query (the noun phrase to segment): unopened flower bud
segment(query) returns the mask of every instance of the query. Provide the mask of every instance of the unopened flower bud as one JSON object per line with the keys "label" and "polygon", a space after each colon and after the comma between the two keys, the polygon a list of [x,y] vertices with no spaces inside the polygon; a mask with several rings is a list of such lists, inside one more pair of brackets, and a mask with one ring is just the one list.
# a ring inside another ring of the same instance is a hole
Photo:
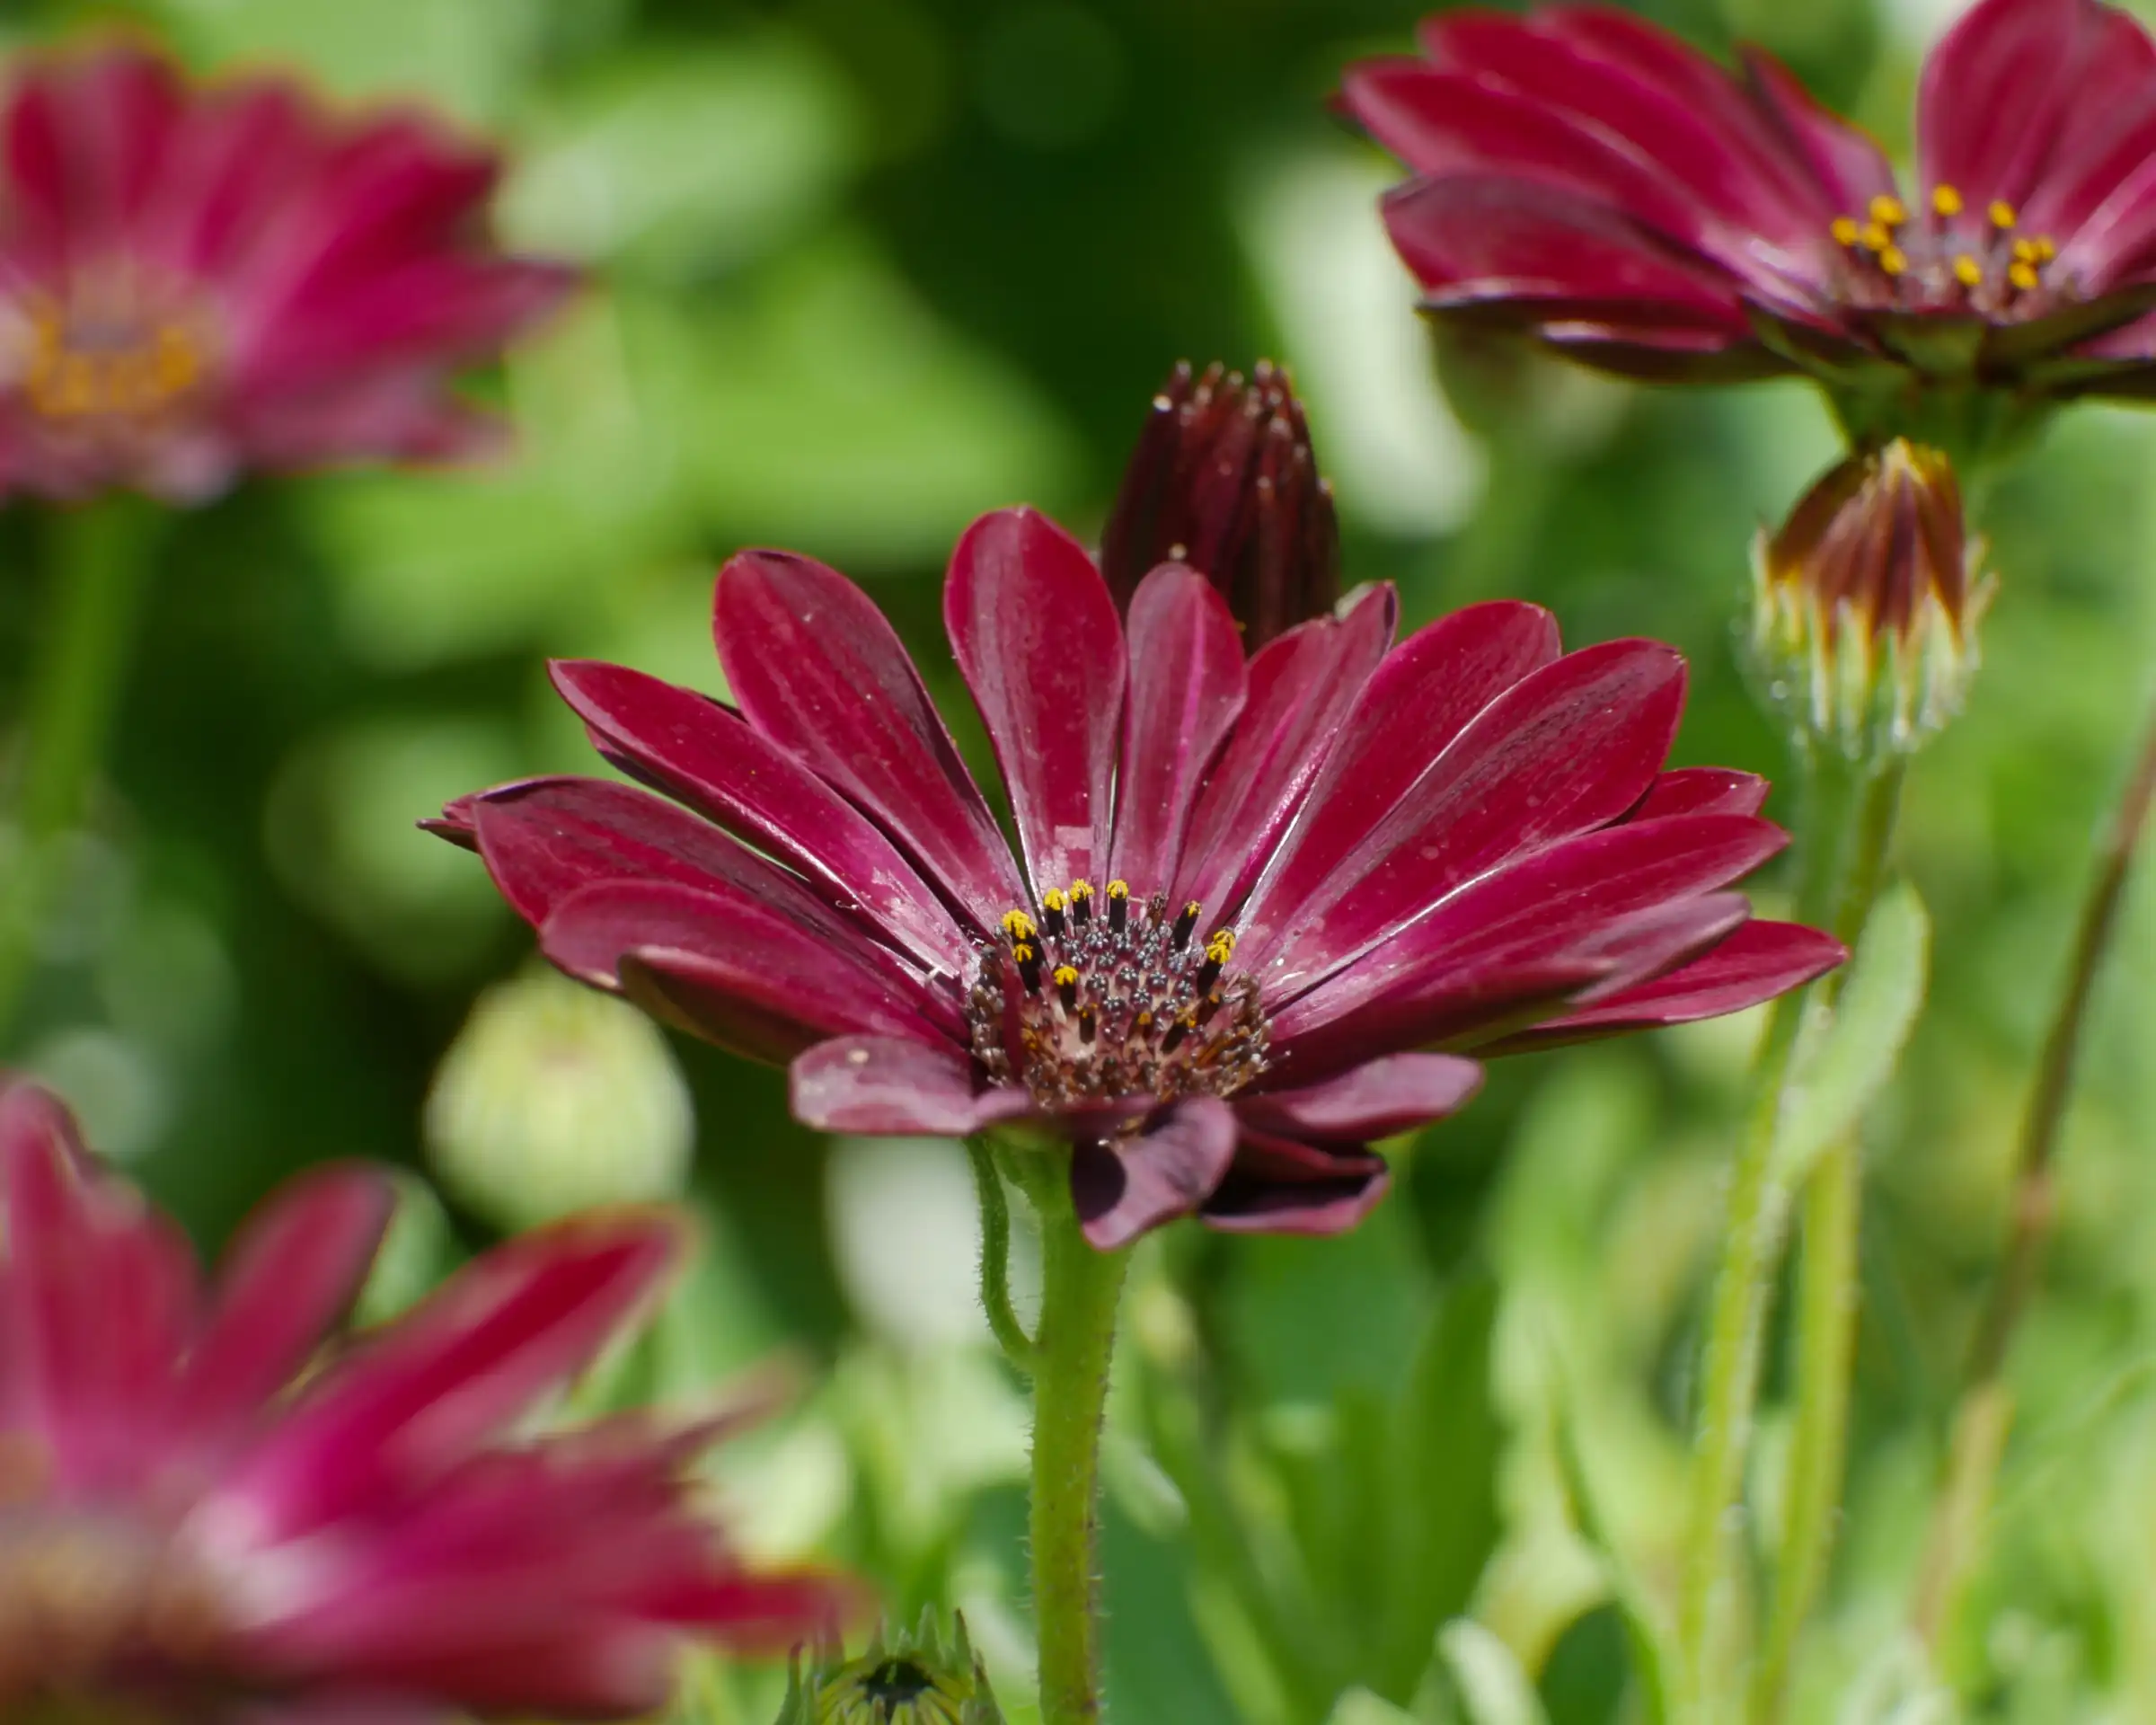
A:
{"label": "unopened flower bud", "polygon": [[1912,752],[1957,712],[1978,661],[1977,627],[1996,585],[1982,570],[1984,546],[1966,533],[1960,487],[1945,454],[1899,439],[1846,458],[1817,480],[1777,532],[1759,534],[1753,553],[1755,595],[1751,645],[1754,668],[1768,703],[1789,719],[1802,740],[1861,760]]}
{"label": "unopened flower bud", "polygon": [[1303,411],[1286,370],[1261,361],[1248,379],[1215,362],[1200,376],[1180,362],[1153,402],[1103,536],[1100,565],[1121,606],[1150,570],[1165,562],[1183,562],[1205,574],[1226,598],[1250,649],[1331,608],[1339,594],[1340,557],[1337,518],[1330,486],[1318,473]]}
{"label": "unopened flower bud", "polygon": [[787,1698],[775,1725],[1003,1725],[983,1662],[971,1645],[962,1614],[954,1617],[954,1633],[947,1645],[930,1610],[911,1634],[902,1632],[888,1644],[880,1631],[862,1656],[848,1660],[836,1650],[826,1650],[806,1666],[797,1650],[791,1673]]}
{"label": "unopened flower bud", "polygon": [[692,1099],[661,1032],[643,1015],[620,1000],[583,988],[551,970],[533,970],[483,993],[438,1068],[425,1110],[425,1137],[434,1169],[449,1192],[485,1219],[506,1229],[523,1229],[598,1204],[649,1201],[673,1196],[684,1183],[693,1151],[694,1120]]}

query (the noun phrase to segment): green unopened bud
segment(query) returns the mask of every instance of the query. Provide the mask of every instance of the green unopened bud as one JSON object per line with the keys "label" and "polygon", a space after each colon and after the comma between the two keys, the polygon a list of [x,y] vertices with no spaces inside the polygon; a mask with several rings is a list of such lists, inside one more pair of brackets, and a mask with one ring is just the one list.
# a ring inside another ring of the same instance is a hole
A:
{"label": "green unopened bud", "polygon": [[880,1631],[862,1656],[848,1660],[838,1650],[825,1650],[805,1667],[798,1650],[791,1670],[787,1699],[775,1725],[1003,1725],[983,1662],[971,1645],[962,1614],[954,1617],[954,1635],[945,1643],[932,1609],[911,1634],[902,1632],[888,1643]]}
{"label": "green unopened bud", "polygon": [[649,1201],[674,1196],[685,1180],[695,1131],[693,1101],[662,1033],[639,1012],[617,999],[586,989],[550,970],[534,970],[490,988],[481,996],[438,1068],[425,1110],[424,1130],[431,1163],[446,1190],[486,1220],[510,1230],[530,1227],[596,1204]]}
{"label": "green unopened bud", "polygon": [[1759,534],[1753,553],[1755,597],[1750,645],[1753,662],[1764,699],[1790,721],[1801,743],[1833,748],[1857,761],[1913,752],[1957,712],[1978,661],[1977,627],[1996,585],[1982,570],[1984,545],[1966,533],[1960,488],[1948,458],[1937,450],[1899,439],[1846,458],[1817,480],[1777,532]]}

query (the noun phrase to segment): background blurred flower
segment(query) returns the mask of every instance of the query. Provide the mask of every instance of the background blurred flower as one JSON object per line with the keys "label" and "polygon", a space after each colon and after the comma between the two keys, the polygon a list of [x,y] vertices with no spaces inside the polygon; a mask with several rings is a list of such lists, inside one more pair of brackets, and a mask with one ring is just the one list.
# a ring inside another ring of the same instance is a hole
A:
{"label": "background blurred flower", "polygon": [[1819,373],[1862,423],[1891,413],[1904,375],[2056,395],[2147,395],[2156,381],[2156,203],[2146,166],[2156,153],[2156,47],[2133,16],[2097,0],[1982,0],[1940,41],[1925,64],[1919,97],[1917,184],[1906,197],[1871,138],[1818,105],[1776,59],[1747,48],[1734,75],[1665,31],[1611,7],[1544,7],[1518,21],[1477,11],[1435,16],[1422,27],[1423,59],[1377,59],[1351,67],[1342,89],[1346,110],[1419,176],[1386,198],[1385,222],[1435,314],[1522,326],[1582,361],[1646,378],[1734,378],[1800,369]]}
{"label": "background blurred flower", "polygon": [[486,443],[492,423],[449,393],[455,369],[487,358],[562,298],[574,279],[564,266],[500,255],[480,229],[499,167],[493,155],[454,141],[420,113],[393,111],[349,120],[323,112],[293,79],[255,76],[196,88],[155,51],[112,47],[22,60],[1,116],[0,210],[0,488],[71,497],[125,486],[184,503],[216,494],[248,468],[289,469],[345,460],[456,457]]}
{"label": "background blurred flower", "polygon": [[1328,612],[1339,596],[1340,540],[1331,487],[1318,471],[1304,413],[1286,369],[1261,361],[1249,379],[1215,361],[1200,376],[1181,361],[1155,397],[1102,537],[1100,569],[1124,613],[1144,577],[1161,562],[1182,562],[1207,576],[1223,594],[1251,650],[1295,624]]}
{"label": "background blurred flower", "polygon": [[729,1048],[791,1066],[795,1112],[827,1130],[958,1136],[1029,1119],[1071,1140],[1073,1195],[1090,1239],[1106,1248],[1192,1210],[1221,1228],[1325,1233],[1351,1225],[1385,1189],[1370,1142],[1453,1112],[1480,1083],[1479,1065],[1445,1049],[1524,1047],[1736,1011],[1831,968],[1842,949],[1807,927],[1758,922],[1727,885],[1780,850],[1786,835],[1757,816],[1765,783],[1713,768],[1662,773],[1683,702],[1684,662],[1660,643],[1621,640],[1564,656],[1549,614],[1516,602],[1471,606],[1392,646],[1397,602],[1389,588],[1279,637],[1248,663],[1219,592],[1188,567],[1156,568],[1132,597],[1127,641],[1105,581],[1074,540],[1034,512],[988,515],[960,540],[945,588],[946,627],[1010,786],[1029,888],[891,627],[858,588],[822,564],[784,553],[743,553],[719,577],[717,650],[738,710],[615,665],[560,663],[555,683],[606,756],[679,801],[590,778],[531,780],[452,803],[437,830],[473,846],[555,964]]}
{"label": "background blurred flower", "polygon": [[582,1368],[651,1292],[676,1252],[679,1225],[658,1212],[587,1217],[498,1248],[403,1318],[308,1376],[305,1367],[357,1291],[390,1214],[390,1185],[376,1172],[331,1165],[287,1185],[241,1235],[213,1290],[200,1287],[188,1245],[165,1219],[93,1166],[59,1104],[39,1088],[0,1089],[0,1166],[8,1238],[0,1282],[0,1712],[54,1701],[172,1720],[273,1715],[421,1722],[455,1712],[631,1715],[664,1702],[677,1646],[691,1634],[779,1642],[827,1624],[841,1592],[815,1576],[747,1574],[687,1504],[682,1470],[730,1423],[720,1419],[667,1434],[634,1415],[559,1436],[504,1442],[508,1427],[545,1391]]}

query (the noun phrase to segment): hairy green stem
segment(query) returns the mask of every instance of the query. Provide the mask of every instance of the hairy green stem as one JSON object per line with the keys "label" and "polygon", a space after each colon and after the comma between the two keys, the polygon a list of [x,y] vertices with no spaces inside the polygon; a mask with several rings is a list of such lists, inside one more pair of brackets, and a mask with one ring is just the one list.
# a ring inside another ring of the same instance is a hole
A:
{"label": "hairy green stem", "polygon": [[65,841],[83,818],[124,686],[147,568],[152,507],[122,496],[52,513],[47,562],[48,596],[29,684],[21,765],[11,822],[20,862],[0,897],[0,1048],[8,1042],[34,962],[39,932],[60,886]]}
{"label": "hairy green stem", "polygon": [[[1718,1725],[1730,1699],[1717,1658],[1719,1625],[1740,1586],[1747,1544],[1738,1536],[1768,1296],[1780,1260],[1791,1198],[1775,1167],[1775,1149],[1806,999],[1802,994],[1789,994],[1771,1006],[1754,1075],[1754,1092],[1731,1175],[1728,1216],[1707,1327],[1678,1622],[1678,1695],[1686,1725]],[[1901,764],[1854,765],[1821,752],[1805,761],[1797,915],[1853,943],[1879,888],[1902,783]],[[1835,971],[1818,986],[1830,1004],[1842,974]]]}
{"label": "hairy green stem", "polygon": [[2010,1420],[2010,1402],[2002,1384],[2011,1341],[2035,1294],[2042,1253],[2056,1209],[2055,1160],[2094,985],[2116,932],[2125,886],[2156,797],[2156,714],[2152,719],[2098,854],[2095,872],[2081,914],[2067,976],[2043,1044],[2017,1154],[2006,1240],[1990,1298],[1965,1369],[1940,1500],[1937,1505],[1922,1568],[1913,1621],[1921,1637],[1933,1645],[1950,1623],[1966,1569],[1981,1547],[1981,1529]]}
{"label": "hairy green stem", "polygon": [[1042,1725],[1089,1725],[1101,1717],[1098,1594],[1098,1512],[1100,1451],[1118,1309],[1130,1251],[1100,1252],[1085,1242],[1070,1200],[1065,1171],[1050,1165],[1026,1185],[1040,1217],[1043,1261],[1041,1308],[1032,1358],[1034,1415],[1029,1517]]}
{"label": "hairy green stem", "polygon": [[990,1329],[1011,1363],[1029,1374],[1034,1369],[1038,1352],[1034,1339],[1026,1332],[1012,1304],[1009,1278],[1010,1217],[1001,1174],[997,1167],[993,1145],[985,1137],[976,1136],[967,1140],[982,1219],[981,1296]]}

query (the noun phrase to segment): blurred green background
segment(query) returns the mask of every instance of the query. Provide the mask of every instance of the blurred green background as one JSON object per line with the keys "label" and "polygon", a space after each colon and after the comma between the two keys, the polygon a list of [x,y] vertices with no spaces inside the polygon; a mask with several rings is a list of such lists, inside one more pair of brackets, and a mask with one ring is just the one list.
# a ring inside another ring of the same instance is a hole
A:
{"label": "blurred green background", "polygon": [[[824,1143],[786,1119],[782,1078],[549,991],[474,860],[414,830],[445,797],[521,773],[596,768],[542,674],[546,654],[609,658],[715,688],[705,616],[714,562],[749,542],[812,552],[869,583],[957,702],[935,628],[942,553],[976,513],[1021,500],[1095,531],[1154,387],[1176,358],[1292,361],[1342,509],[1349,579],[1398,581],[1410,623],[1498,592],[1549,605],[1572,643],[1639,632],[1678,642],[1694,668],[1680,757],[1780,772],[1780,740],[1748,703],[1730,646],[1746,601],[1748,540],[1833,454],[1833,431],[1804,386],[1684,395],[1635,392],[1501,352],[1447,355],[1445,387],[1372,209],[1392,171],[1324,111],[1345,59],[1409,44],[1416,0],[188,0],[121,8],[9,1],[0,46],[122,19],[154,30],[195,66],[296,66],[340,100],[419,99],[512,149],[499,221],[509,242],[588,262],[593,290],[499,377],[521,453],[480,474],[343,474],[246,488],[171,533],[114,755],[12,1060],[58,1084],[100,1144],[212,1243],[285,1171],[349,1154],[427,1170],[370,1302],[385,1312],[497,1229],[595,1192],[662,1190],[686,1175],[707,1224],[704,1266],[649,1339],[582,1396],[688,1395],[776,1349],[795,1357],[808,1387],[796,1412],[726,1464],[751,1544],[862,1565],[900,1612],[961,1604],[1023,1720],[1022,1402],[972,1312],[973,1200],[953,1146]],[[1352,1684],[1408,1701],[1440,1618],[1470,1609],[1495,1640],[1462,1642],[1467,1665],[1507,1647],[1556,1725],[1626,1719],[1627,1654],[1613,1592],[1666,1583],[1673,1561],[1692,1345],[1753,1024],[1742,1020],[1506,1065],[1466,1116],[1399,1150],[1401,1190],[1361,1234],[1339,1243],[1228,1242],[1183,1228],[1149,1246],[1133,1305],[1109,1451],[1110,1703],[1120,1725],[1314,1725]],[[1931,999],[1902,1075],[1869,1124],[1857,1454],[1831,1606],[1802,1663],[1804,1719],[1913,1719],[1897,1634],[1952,1382],[2001,1225],[2005,1160],[2097,826],[2148,697],[2156,644],[2156,422],[2090,409],[2070,415],[1986,508],[2002,585],[1970,712],[1916,766],[1900,857],[1936,923]],[[2155,917],[2144,880],[2100,994],[2045,1299],[2014,1363],[2022,1405],[1992,1560],[1950,1663],[1971,1719],[2156,1719]],[[1938,8],[1692,0],[1651,10],[1709,47],[1751,35],[1902,148],[1916,58]],[[19,713],[48,523],[28,505],[0,514],[0,726]],[[755,1719],[772,1673],[714,1678],[706,1715]],[[482,991],[503,980],[432,1105],[429,1091]],[[1778,1345],[1756,1496],[1776,1491]]]}

